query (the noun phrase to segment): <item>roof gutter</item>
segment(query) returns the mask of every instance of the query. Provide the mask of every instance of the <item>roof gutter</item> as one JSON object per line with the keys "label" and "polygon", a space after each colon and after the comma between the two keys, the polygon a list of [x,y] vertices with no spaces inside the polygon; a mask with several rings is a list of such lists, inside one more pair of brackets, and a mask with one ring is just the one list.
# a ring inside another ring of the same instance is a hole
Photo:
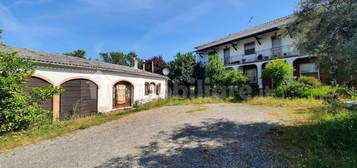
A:
{"label": "roof gutter", "polygon": [[255,37],[259,35],[274,31],[278,30],[280,28],[276,27],[274,27],[263,31],[248,35],[234,39],[230,40],[220,43],[214,45],[201,48],[200,47],[196,47],[194,48],[198,50],[195,50],[195,52],[199,52],[212,48],[217,47],[223,45],[229,44],[236,41],[240,41],[240,40],[248,38]]}

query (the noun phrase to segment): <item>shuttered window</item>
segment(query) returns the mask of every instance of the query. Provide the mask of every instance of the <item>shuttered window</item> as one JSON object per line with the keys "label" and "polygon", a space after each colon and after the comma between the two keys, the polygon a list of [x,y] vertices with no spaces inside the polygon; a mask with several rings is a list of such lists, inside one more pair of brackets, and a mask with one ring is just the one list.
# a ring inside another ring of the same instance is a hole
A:
{"label": "shuttered window", "polygon": [[157,83],[156,94],[159,95],[161,94],[161,83],[159,83],[158,85]]}
{"label": "shuttered window", "polygon": [[245,74],[248,78],[250,83],[257,83],[257,70],[255,69],[247,69],[246,71],[245,69]]}
{"label": "shuttered window", "polygon": [[150,93],[150,83],[146,82],[145,85],[145,95],[149,95]]}
{"label": "shuttered window", "polygon": [[307,63],[305,64],[300,64],[300,76],[309,76],[314,77],[318,79],[319,79],[319,75],[318,68],[317,68],[315,63]]}
{"label": "shuttered window", "polygon": [[245,55],[249,55],[257,53],[255,51],[255,43],[253,42],[250,43],[248,43],[244,45],[245,51]]}

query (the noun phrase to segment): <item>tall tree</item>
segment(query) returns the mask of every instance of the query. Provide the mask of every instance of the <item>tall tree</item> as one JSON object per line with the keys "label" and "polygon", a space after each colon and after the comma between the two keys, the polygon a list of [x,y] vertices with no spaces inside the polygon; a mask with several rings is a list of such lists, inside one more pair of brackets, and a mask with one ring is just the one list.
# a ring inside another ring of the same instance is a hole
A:
{"label": "tall tree", "polygon": [[174,80],[183,83],[189,82],[194,76],[193,77],[195,70],[196,64],[196,60],[194,54],[191,52],[187,53],[177,53],[176,57],[175,55],[175,60],[170,62],[168,66],[169,66],[170,72],[169,76],[171,80]]}
{"label": "tall tree", "polygon": [[165,61],[162,56],[155,56],[145,62],[145,67],[146,71],[147,71],[151,72],[152,70],[152,62],[154,65],[154,73],[161,74],[162,74],[162,71],[166,66],[167,65]]}
{"label": "tall tree", "polygon": [[102,58],[104,62],[121,65],[130,66],[134,66],[134,59],[137,59],[138,61],[138,57],[136,53],[135,52],[131,52],[127,54],[126,54],[122,52],[109,52],[111,53],[105,52],[107,53],[99,53]]}
{"label": "tall tree", "polygon": [[83,50],[77,49],[79,50],[75,50],[72,52],[68,53],[64,53],[65,55],[77,57],[82,58],[86,58],[86,52],[87,51]]}
{"label": "tall tree", "polygon": [[342,84],[347,81],[351,81],[351,76],[357,73],[356,43],[353,39],[355,40],[357,35],[357,7],[356,0],[303,0],[299,3],[299,7],[296,13],[296,19],[291,24],[287,25],[287,33],[297,39],[297,49],[303,54],[317,56],[317,62],[321,68],[328,69],[330,80],[334,83],[338,83]]}
{"label": "tall tree", "polygon": [[221,61],[219,53],[215,55],[209,56],[209,63],[206,67],[205,70],[205,77],[206,79],[210,79],[210,84],[211,88],[215,88],[218,86],[223,86],[224,82],[224,78],[226,70],[225,71],[224,63]]}

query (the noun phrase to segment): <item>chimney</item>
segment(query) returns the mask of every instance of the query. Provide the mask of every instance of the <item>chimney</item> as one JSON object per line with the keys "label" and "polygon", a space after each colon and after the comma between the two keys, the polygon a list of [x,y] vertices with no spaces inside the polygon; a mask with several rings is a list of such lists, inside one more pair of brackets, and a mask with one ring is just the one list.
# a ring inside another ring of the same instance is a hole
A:
{"label": "chimney", "polygon": [[146,61],[144,59],[143,62],[143,72],[145,72],[145,67],[146,69],[145,64],[146,66]]}
{"label": "chimney", "polygon": [[134,68],[137,69],[139,68],[139,65],[137,64],[139,64],[137,59],[135,57],[134,60]]}
{"label": "chimney", "polygon": [[154,73],[154,68],[155,70],[154,65],[154,61],[151,61],[152,73]]}

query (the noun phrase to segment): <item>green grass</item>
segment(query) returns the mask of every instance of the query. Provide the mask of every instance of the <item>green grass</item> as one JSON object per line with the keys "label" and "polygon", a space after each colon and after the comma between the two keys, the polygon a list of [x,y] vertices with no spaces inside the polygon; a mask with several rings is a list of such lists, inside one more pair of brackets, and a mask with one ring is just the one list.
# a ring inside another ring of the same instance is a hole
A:
{"label": "green grass", "polygon": [[323,106],[323,101],[314,99],[309,99],[301,98],[291,99],[275,98],[271,98],[257,97],[259,98],[254,98],[249,100],[243,101],[243,103],[253,105],[260,105],[276,107],[298,108],[307,108],[318,107]]}
{"label": "green grass", "polygon": [[[295,118],[294,122],[286,121],[286,127],[279,130],[276,140],[283,152],[282,153],[283,158],[288,162],[289,167],[300,167],[305,168],[316,167],[320,168],[351,167],[355,167],[357,164],[357,110],[348,109],[341,107],[337,108],[326,104],[320,100],[310,99],[290,99],[268,98],[255,98],[244,102],[244,103],[254,105],[262,105],[276,107],[283,107],[289,109],[282,115],[277,117],[286,117],[286,116]],[[335,113],[331,113],[331,111],[338,111]]]}
{"label": "green grass", "polygon": [[186,105],[191,104],[201,104],[218,103],[222,103],[227,102],[224,100],[213,98],[184,99],[176,98],[169,98],[171,99],[156,100],[150,103],[143,105],[138,106],[134,108],[123,112],[103,115],[98,115],[85,118],[77,119],[68,121],[60,122],[55,122],[54,124],[48,125],[43,126],[29,130],[18,132],[11,133],[0,136],[0,153],[8,151],[16,147],[36,143],[43,140],[51,139],[71,133],[77,130],[86,129],[90,127],[102,124],[111,121],[119,119],[127,115],[137,112],[158,108],[164,106]]}
{"label": "green grass", "polygon": [[193,109],[186,112],[186,113],[191,114],[189,113],[201,112],[209,110],[208,109],[208,107],[200,107]]}

